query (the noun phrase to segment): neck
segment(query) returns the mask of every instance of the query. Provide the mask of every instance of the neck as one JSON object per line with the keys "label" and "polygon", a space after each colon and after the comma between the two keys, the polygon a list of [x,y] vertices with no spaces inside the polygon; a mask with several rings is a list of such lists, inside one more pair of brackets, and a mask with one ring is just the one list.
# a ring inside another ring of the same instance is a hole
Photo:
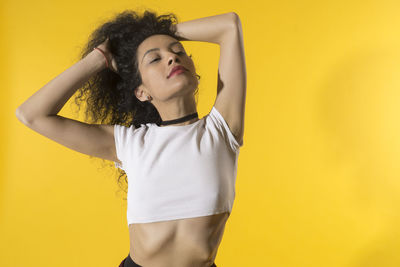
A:
{"label": "neck", "polygon": [[[163,104],[157,103],[152,102],[156,107],[160,115],[163,122],[172,121],[172,120],[181,119],[197,112],[196,105],[195,100],[194,102],[194,97],[187,99],[183,98],[175,99],[174,102],[162,103]],[[198,115],[197,117],[193,117],[181,122],[172,123],[167,125],[160,125],[160,127],[171,125],[177,126],[182,125],[187,125],[195,122],[199,120]]]}
{"label": "neck", "polygon": [[179,126],[186,125],[196,122],[198,120],[198,113],[196,112],[191,114],[190,114],[181,118],[175,119],[177,120],[162,121],[160,127],[171,125]]}

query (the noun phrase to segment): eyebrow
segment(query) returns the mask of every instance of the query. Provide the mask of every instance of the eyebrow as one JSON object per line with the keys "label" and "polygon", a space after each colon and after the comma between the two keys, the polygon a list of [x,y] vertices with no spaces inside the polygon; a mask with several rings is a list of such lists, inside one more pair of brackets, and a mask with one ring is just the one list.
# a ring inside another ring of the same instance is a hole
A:
{"label": "eyebrow", "polygon": [[[142,63],[143,61],[143,60],[146,55],[147,54],[153,51],[160,50],[159,48],[153,48],[149,50],[145,52],[145,53],[142,58]],[[176,41],[171,43],[168,45],[168,49],[169,48],[176,44],[180,44],[180,42],[178,41]]]}

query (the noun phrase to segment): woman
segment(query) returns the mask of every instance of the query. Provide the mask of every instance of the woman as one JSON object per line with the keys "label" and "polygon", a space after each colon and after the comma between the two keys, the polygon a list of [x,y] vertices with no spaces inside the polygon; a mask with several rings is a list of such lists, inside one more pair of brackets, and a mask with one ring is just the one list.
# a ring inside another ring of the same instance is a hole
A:
{"label": "woman", "polygon": [[[130,237],[130,252],[118,266],[156,266],[175,267],[216,266],[214,260],[234,201],[237,161],[243,138],[246,77],[241,21],[234,12],[173,24],[173,14],[156,17],[155,13],[147,11],[141,17],[132,11],[126,11],[100,27],[93,33],[80,60],[47,84],[22,104],[16,111],[17,118],[31,129],[65,146],[85,154],[112,161],[128,178],[128,204],[127,215]],[[217,98],[209,114],[200,119],[197,114],[195,97],[198,81],[193,61],[187,54],[182,44],[182,40],[209,42],[220,45],[220,51]],[[103,123],[85,123],[56,115],[78,88],[81,88],[79,98],[87,97],[85,101],[94,120]]]}

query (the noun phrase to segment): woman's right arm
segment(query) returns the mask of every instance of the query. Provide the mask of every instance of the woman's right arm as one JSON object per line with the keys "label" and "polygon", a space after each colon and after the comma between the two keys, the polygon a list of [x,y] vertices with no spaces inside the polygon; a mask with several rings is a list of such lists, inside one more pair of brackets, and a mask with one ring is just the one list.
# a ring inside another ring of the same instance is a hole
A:
{"label": "woman's right arm", "polygon": [[71,96],[93,75],[106,67],[106,61],[103,55],[99,51],[93,50],[87,56],[76,63],[49,82],[18,107],[16,111],[16,116],[24,125],[58,143],[76,151],[92,156],[98,157],[116,162],[120,162],[116,155],[114,136],[114,125],[91,124],[85,123],[72,119],[57,115],[62,108]]}

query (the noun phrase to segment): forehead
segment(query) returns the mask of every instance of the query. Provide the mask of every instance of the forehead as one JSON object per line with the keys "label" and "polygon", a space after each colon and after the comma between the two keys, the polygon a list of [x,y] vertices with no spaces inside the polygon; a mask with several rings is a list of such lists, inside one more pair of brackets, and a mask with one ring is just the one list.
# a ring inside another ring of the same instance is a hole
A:
{"label": "forehead", "polygon": [[140,44],[138,48],[138,52],[139,56],[144,54],[147,50],[154,48],[160,48],[164,46],[168,46],[171,42],[176,41],[178,41],[176,39],[168,35],[156,34],[158,35],[153,35],[147,38]]}

